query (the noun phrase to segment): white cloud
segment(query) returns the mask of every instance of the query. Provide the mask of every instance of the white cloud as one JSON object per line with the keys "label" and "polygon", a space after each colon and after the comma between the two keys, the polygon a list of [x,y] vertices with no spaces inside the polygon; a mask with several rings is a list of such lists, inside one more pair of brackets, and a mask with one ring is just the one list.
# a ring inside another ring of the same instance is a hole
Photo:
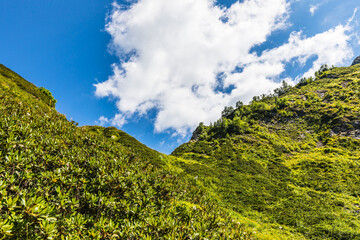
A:
{"label": "white cloud", "polygon": [[[160,132],[169,129],[175,129],[178,134],[185,135],[200,122],[208,123],[219,118],[223,107],[234,103],[239,100],[247,102],[255,95],[265,93],[279,85],[274,81],[285,70],[285,64],[294,59],[304,62],[312,56],[318,57],[314,65],[315,70],[321,63],[338,64],[352,54],[347,42],[349,27],[341,25],[324,33],[307,38],[300,33],[293,33],[289,38],[289,42],[277,48],[266,51],[260,56],[249,52],[253,47],[265,42],[268,36],[276,30],[285,28],[290,5],[284,0],[247,0],[235,3],[229,8],[221,8],[215,5],[212,0],[140,0],[125,10],[116,4],[106,26],[113,39],[112,45],[121,60],[125,54],[135,53],[131,58],[113,65],[113,75],[106,81],[96,85],[96,95],[100,97],[112,96],[116,98],[119,111],[115,118],[121,127],[134,113],[145,114],[152,108],[158,108],[155,124],[155,130]],[[223,73],[223,82],[218,82],[217,75]],[[233,72],[236,67],[242,68],[243,72]],[[232,91],[218,91],[231,86]]]}
{"label": "white cloud", "polygon": [[121,114],[116,114],[113,119],[109,119],[103,116],[100,117],[98,121],[96,121],[96,124],[99,124],[101,126],[110,125],[115,126],[121,128],[125,123],[126,125],[126,121],[125,117]]}
{"label": "white cloud", "polygon": [[100,116],[99,120],[95,123],[98,124],[101,126],[103,126],[109,123],[110,122],[109,119],[103,116]]}
{"label": "white cloud", "polygon": [[[355,8],[353,12],[353,13],[352,17],[348,20],[348,24],[351,24],[354,20],[357,14],[358,10],[358,8]],[[357,20],[355,24],[358,25],[358,24]]]}
{"label": "white cloud", "polygon": [[320,4],[315,4],[317,5],[310,5],[310,9],[309,10],[312,16],[314,15],[316,10],[319,8]]}
{"label": "white cloud", "polygon": [[127,122],[124,115],[121,114],[117,114],[114,116],[115,117],[111,119],[111,122],[112,126],[115,126],[120,128]]}
{"label": "white cloud", "polygon": [[[270,63],[274,65],[289,62],[293,59],[297,59],[300,64],[304,64],[309,59],[314,56],[318,57],[313,63],[312,68],[302,76],[309,77],[324,64],[333,65],[339,65],[344,63],[344,60],[349,60],[354,56],[349,42],[353,36],[347,34],[352,28],[348,25],[338,25],[338,26],[325,32],[316,35],[312,37],[307,38],[300,32],[295,32],[290,35],[288,43],[287,43],[279,47],[265,52],[260,58],[263,62]],[[280,74],[283,70],[279,69],[278,74]]]}

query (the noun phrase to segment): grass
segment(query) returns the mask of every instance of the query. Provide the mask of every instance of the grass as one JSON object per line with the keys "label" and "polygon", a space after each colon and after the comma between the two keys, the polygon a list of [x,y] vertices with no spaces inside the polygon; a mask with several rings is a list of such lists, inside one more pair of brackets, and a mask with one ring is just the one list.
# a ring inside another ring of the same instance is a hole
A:
{"label": "grass", "polygon": [[[177,148],[172,155],[189,159],[194,159],[200,163],[195,167],[183,165],[184,174],[197,175],[201,181],[214,183],[209,187],[226,207],[243,216],[253,220],[263,227],[264,232],[281,227],[286,231],[311,239],[360,239],[359,197],[360,183],[360,154],[359,149],[360,117],[359,113],[360,101],[360,65],[350,67],[338,68],[323,68],[318,71],[315,78],[304,79],[295,87],[284,86],[274,94],[257,97],[248,105],[239,104],[238,108],[226,108],[222,118],[209,126],[199,125],[195,132],[196,136],[192,141]],[[261,230],[259,236],[264,237]]]}

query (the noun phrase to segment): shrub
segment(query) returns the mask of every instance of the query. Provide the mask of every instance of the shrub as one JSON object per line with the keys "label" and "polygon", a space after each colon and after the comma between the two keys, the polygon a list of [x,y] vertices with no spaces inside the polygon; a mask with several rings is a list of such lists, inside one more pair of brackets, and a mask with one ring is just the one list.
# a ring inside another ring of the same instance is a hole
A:
{"label": "shrub", "polygon": [[45,95],[46,95],[49,100],[51,106],[55,107],[55,105],[57,101],[53,96],[51,92],[43,87],[39,87],[39,91]]}

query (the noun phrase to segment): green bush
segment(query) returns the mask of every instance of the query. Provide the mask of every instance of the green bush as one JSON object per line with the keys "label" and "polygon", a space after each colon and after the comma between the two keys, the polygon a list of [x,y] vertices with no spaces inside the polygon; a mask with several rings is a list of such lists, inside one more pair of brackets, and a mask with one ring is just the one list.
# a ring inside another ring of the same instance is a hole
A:
{"label": "green bush", "polygon": [[48,92],[35,88],[31,85],[20,85],[14,79],[0,75],[0,239],[158,239],[254,239],[252,232],[246,230],[218,204],[216,199],[190,178],[179,176],[174,159],[150,149],[125,133],[114,128],[92,127],[77,127],[74,123],[67,121],[64,115],[58,113],[45,101],[35,96],[40,93],[50,98]]}
{"label": "green bush", "polygon": [[55,107],[55,105],[57,101],[53,96],[51,92],[43,87],[40,87],[39,90],[41,92],[45,95],[46,95],[49,100],[50,105],[54,107]]}

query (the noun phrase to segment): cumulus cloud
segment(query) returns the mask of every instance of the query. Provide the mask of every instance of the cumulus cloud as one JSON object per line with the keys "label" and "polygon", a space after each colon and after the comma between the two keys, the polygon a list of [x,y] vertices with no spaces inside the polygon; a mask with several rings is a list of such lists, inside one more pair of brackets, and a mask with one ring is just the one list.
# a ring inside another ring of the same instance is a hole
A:
{"label": "cumulus cloud", "polygon": [[113,126],[119,127],[120,128],[127,122],[125,118],[126,117],[121,114],[116,114],[113,119],[109,119],[103,116],[100,116],[99,120],[96,123],[100,125],[100,126],[104,126],[110,124]]}
{"label": "cumulus cloud", "polygon": [[122,114],[117,114],[114,116],[115,117],[111,119],[111,124],[114,126],[116,126],[120,128],[127,122],[124,115]]}
{"label": "cumulus cloud", "polygon": [[109,123],[110,122],[109,119],[103,116],[100,116],[99,120],[95,122],[97,123],[95,124],[100,124],[98,125],[103,126]]}
{"label": "cumulus cloud", "polygon": [[247,102],[255,95],[268,92],[279,85],[275,80],[284,72],[286,63],[294,59],[305,63],[311,56],[317,56],[313,69],[324,63],[337,64],[352,55],[348,43],[349,37],[347,33],[350,27],[340,25],[326,32],[308,38],[300,32],[292,33],[287,43],[279,47],[265,51],[259,56],[251,51],[253,47],[262,44],[274,31],[286,28],[290,5],[284,0],[246,0],[242,2],[236,2],[228,8],[216,6],[212,0],[140,0],[125,9],[115,3],[113,11],[109,17],[106,29],[112,37],[111,45],[118,55],[121,62],[112,65],[113,73],[106,81],[96,84],[96,95],[100,97],[112,96],[117,100],[117,107],[120,113],[114,117],[119,126],[126,123],[126,119],[136,114],[146,114],[150,109],[157,108],[155,130],[159,132],[169,129],[175,129],[179,135],[185,135],[200,122],[208,123],[219,118],[224,106],[232,105],[239,100]]}
{"label": "cumulus cloud", "polygon": [[[337,65],[343,64],[345,59],[347,60],[353,57],[353,52],[349,43],[352,37],[350,34],[346,34],[352,29],[349,25],[338,25],[338,26],[327,31],[308,38],[300,32],[294,32],[290,35],[288,43],[285,44],[277,48],[264,52],[260,58],[264,62],[269,62],[274,65],[284,63],[296,58],[300,64],[304,64],[307,60],[314,56],[318,57],[313,63],[312,68],[302,75],[301,77],[309,77],[324,64]],[[285,69],[280,69],[277,73],[279,75]]]}

